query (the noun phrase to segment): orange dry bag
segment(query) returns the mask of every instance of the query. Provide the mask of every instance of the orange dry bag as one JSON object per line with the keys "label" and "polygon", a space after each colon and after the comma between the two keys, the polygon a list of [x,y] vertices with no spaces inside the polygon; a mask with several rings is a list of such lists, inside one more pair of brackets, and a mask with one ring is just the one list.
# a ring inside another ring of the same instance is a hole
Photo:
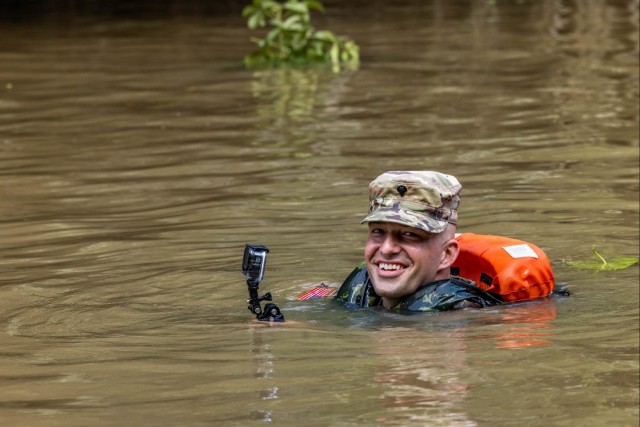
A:
{"label": "orange dry bag", "polygon": [[451,269],[451,274],[472,280],[482,289],[495,295],[507,302],[531,300],[549,295],[554,290],[554,276],[547,256],[539,247],[523,241],[499,236],[463,233],[456,236],[460,249],[459,254]]}

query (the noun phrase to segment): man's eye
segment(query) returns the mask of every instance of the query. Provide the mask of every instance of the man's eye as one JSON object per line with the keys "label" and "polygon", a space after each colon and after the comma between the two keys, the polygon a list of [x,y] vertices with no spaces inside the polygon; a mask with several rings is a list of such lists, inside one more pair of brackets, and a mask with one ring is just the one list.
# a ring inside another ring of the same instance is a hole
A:
{"label": "man's eye", "polygon": [[383,230],[379,228],[375,228],[370,230],[370,234],[379,235],[379,234],[383,234]]}
{"label": "man's eye", "polygon": [[412,232],[403,232],[402,235],[404,238],[411,239],[418,239],[421,237],[417,234]]}

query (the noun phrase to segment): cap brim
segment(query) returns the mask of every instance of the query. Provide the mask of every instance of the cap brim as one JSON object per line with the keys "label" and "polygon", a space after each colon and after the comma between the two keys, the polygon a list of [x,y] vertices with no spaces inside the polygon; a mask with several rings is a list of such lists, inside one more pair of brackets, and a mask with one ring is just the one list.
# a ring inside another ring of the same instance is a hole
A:
{"label": "cap brim", "polygon": [[441,233],[446,228],[448,221],[434,218],[430,216],[416,213],[410,213],[401,209],[386,209],[380,208],[375,211],[366,217],[361,222],[361,224],[372,222],[390,222],[404,225],[420,229],[429,233]]}

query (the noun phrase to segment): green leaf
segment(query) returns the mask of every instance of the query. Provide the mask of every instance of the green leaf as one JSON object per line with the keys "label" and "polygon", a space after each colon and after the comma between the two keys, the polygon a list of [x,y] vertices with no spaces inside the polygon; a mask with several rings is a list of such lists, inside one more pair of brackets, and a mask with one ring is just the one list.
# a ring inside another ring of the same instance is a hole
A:
{"label": "green leaf", "polygon": [[272,0],[262,0],[261,3],[261,7],[264,9],[272,9],[277,10],[281,8],[282,6],[279,2]]}
{"label": "green leaf", "polygon": [[313,0],[306,0],[306,2],[305,2],[308,8],[312,10],[324,11],[324,7],[320,2]]}
{"label": "green leaf", "polygon": [[289,1],[283,5],[284,9],[302,14],[308,14],[308,8],[306,3],[295,2],[293,1]]}
{"label": "green leaf", "polygon": [[275,40],[277,40],[280,33],[279,31],[274,29],[274,30],[269,31],[265,37],[265,41],[270,44]]}
{"label": "green leaf", "polygon": [[615,270],[624,269],[632,266],[638,263],[639,261],[638,257],[621,257],[610,260],[606,266],[605,270]]}
{"label": "green leaf", "polygon": [[330,55],[332,67],[332,70],[337,73],[340,69],[339,52],[339,48],[338,44],[333,44],[331,47],[330,51]]}
{"label": "green leaf", "polygon": [[296,15],[291,15],[293,16],[288,17],[282,24],[281,26],[286,29],[292,31],[299,31],[302,27],[301,23],[300,22],[300,17]]}
{"label": "green leaf", "polygon": [[345,62],[359,62],[359,47],[352,41],[346,41],[343,47],[342,60]]}
{"label": "green leaf", "polygon": [[299,23],[295,23],[290,25],[285,29],[288,31],[294,32],[301,33],[304,31],[304,26],[301,24]]}
{"label": "green leaf", "polygon": [[630,267],[638,263],[640,258],[636,257],[619,257],[606,260],[603,256],[599,254],[594,245],[592,250],[596,260],[571,260],[567,261],[567,264],[573,267],[582,269],[599,270],[618,270]]}
{"label": "green leaf", "polygon": [[337,38],[333,32],[325,30],[318,30],[320,31],[316,31],[313,35],[313,39],[319,40],[322,41],[329,43],[337,43]]}
{"label": "green leaf", "polygon": [[282,6],[279,2],[270,0],[263,0],[261,9],[265,15],[272,17],[278,16],[280,15],[282,10]]}
{"label": "green leaf", "polygon": [[264,15],[260,12],[259,12],[252,15],[248,18],[247,24],[250,29],[255,29],[260,27],[264,27],[266,24]]}

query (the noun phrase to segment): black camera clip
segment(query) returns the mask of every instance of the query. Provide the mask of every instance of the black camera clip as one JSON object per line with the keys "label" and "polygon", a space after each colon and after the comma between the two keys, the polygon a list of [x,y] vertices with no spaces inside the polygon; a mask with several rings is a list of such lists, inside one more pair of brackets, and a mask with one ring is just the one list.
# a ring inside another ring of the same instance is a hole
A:
{"label": "black camera clip", "polygon": [[263,280],[265,271],[267,254],[269,250],[265,245],[254,245],[246,244],[243,259],[242,268],[242,272],[247,280],[249,296],[247,300],[249,310],[256,315],[257,320],[261,321],[278,322],[284,322],[284,317],[277,305],[269,302],[262,308],[260,304],[263,301],[272,301],[272,296],[270,291],[259,297],[258,291],[259,283]]}

